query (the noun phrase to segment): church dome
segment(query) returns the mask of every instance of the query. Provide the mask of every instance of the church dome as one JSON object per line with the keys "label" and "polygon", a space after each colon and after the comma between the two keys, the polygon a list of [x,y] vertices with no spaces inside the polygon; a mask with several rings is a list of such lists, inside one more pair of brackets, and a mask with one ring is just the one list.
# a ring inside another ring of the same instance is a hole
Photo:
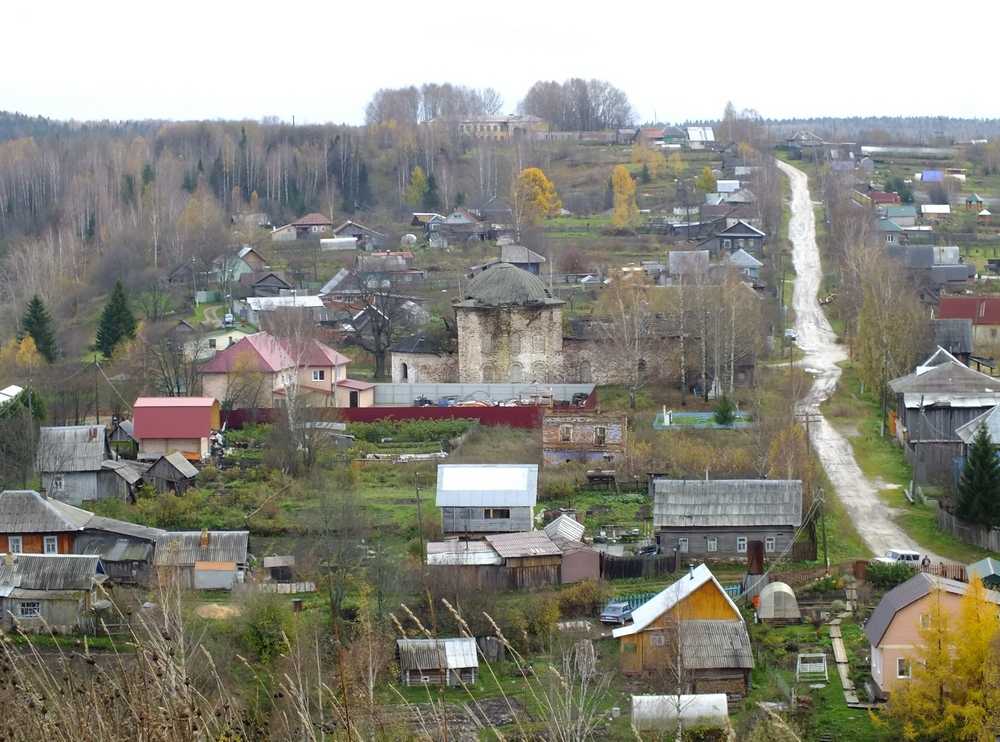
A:
{"label": "church dome", "polygon": [[468,284],[465,293],[465,300],[459,305],[470,307],[533,306],[551,304],[562,304],[559,300],[552,299],[543,282],[539,277],[509,263],[497,263],[476,275]]}

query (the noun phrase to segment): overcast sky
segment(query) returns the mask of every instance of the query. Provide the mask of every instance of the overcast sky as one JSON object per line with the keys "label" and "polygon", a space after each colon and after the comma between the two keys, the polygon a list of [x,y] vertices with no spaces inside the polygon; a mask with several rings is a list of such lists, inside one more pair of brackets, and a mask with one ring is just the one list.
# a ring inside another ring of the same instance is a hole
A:
{"label": "overcast sky", "polygon": [[0,108],[64,119],[255,119],[269,115],[299,122],[362,122],[366,103],[375,89],[433,81],[499,89],[510,112],[535,80],[599,77],[626,91],[641,121],[719,118],[727,100],[772,118],[830,115],[943,115],[969,117],[1000,117],[1000,103],[992,88],[1000,7],[987,2],[973,6],[867,1],[816,2],[660,0],[656,2],[568,2],[543,0],[484,3],[380,0],[275,1],[175,0],[171,2],[14,0],[18,9],[6,8],[0,54]]}

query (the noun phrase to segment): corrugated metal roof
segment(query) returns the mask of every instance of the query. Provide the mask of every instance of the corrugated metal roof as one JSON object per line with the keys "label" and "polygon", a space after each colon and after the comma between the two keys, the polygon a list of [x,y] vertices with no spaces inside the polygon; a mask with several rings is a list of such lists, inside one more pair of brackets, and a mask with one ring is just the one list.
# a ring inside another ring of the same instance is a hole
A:
{"label": "corrugated metal roof", "polygon": [[210,397],[175,397],[151,398],[143,397],[136,400],[133,409],[134,432],[137,439],[163,438],[168,439],[182,438],[195,439],[209,436],[213,427],[218,425],[218,402]]}
{"label": "corrugated metal roof", "polygon": [[106,460],[102,462],[102,470],[113,471],[130,485],[134,485],[141,480],[149,467],[149,463],[124,459],[118,460]]}
{"label": "corrugated metal roof", "polygon": [[535,505],[537,497],[537,484],[538,466],[534,464],[528,465],[513,464],[509,465],[438,465],[436,503],[437,507],[526,507]]}
{"label": "corrugated metal roof", "polygon": [[694,568],[689,574],[682,577],[633,611],[632,624],[613,630],[613,636],[616,638],[637,633],[645,628],[654,621],[708,582],[712,582],[731,607],[735,615],[740,615],[738,608],[705,564],[701,564]]}
{"label": "corrugated metal roof", "polygon": [[[198,470],[186,459],[180,451],[175,451],[171,453],[161,457],[159,461],[162,461],[174,468],[180,475],[187,479],[191,479],[197,476]],[[150,468],[156,467],[158,462],[156,462]]]}
{"label": "corrugated metal roof", "polygon": [[751,670],[754,665],[752,650],[745,624],[742,620],[683,620],[680,625],[680,644],[684,667],[689,670],[742,668]]}
{"label": "corrugated metal roof", "polygon": [[997,405],[980,415],[955,429],[955,435],[967,444],[971,444],[981,427],[985,427],[995,446],[1000,440],[1000,405]]}
{"label": "corrugated metal roof", "polygon": [[93,515],[87,523],[85,527],[87,531],[104,531],[109,533],[127,536],[131,538],[144,540],[154,543],[161,537],[167,533],[165,530],[159,529],[101,516]]}
{"label": "corrugated metal roof", "polygon": [[428,542],[427,547],[427,564],[439,566],[479,565],[500,565],[504,562],[502,558],[489,543],[481,541],[464,541],[450,540],[441,542]]}
{"label": "corrugated metal roof", "polygon": [[201,547],[202,531],[185,531],[183,532],[166,532],[157,540],[154,563],[158,566],[192,566],[196,562],[202,561],[247,563],[248,531],[208,531],[208,547]]}
{"label": "corrugated metal roof", "polygon": [[988,557],[967,566],[967,571],[969,576],[976,575],[982,579],[988,576],[996,575],[1000,575],[1000,561],[991,557]]}
{"label": "corrugated metal roof", "polygon": [[802,522],[802,483],[798,480],[678,480],[657,478],[653,480],[654,500],[654,527],[769,526],[784,525],[798,527]]}
{"label": "corrugated metal roof", "polygon": [[0,493],[0,533],[56,533],[82,530],[93,517],[92,513],[62,502],[48,498],[43,498],[38,492],[31,490],[8,490]]}
{"label": "corrugated metal roof", "polygon": [[82,426],[42,427],[39,431],[36,465],[39,472],[74,472],[99,471],[104,460],[110,458],[110,451],[107,445],[105,427],[96,425]]}
{"label": "corrugated metal roof", "polygon": [[454,670],[479,667],[476,643],[473,638],[448,638],[446,639],[397,639],[397,647],[400,657],[400,669],[405,670]]}
{"label": "corrugated metal roof", "polygon": [[70,555],[18,554],[13,556],[13,564],[8,566],[6,556],[0,556],[0,588],[9,590],[16,588],[34,590],[90,590],[99,576],[105,574],[99,556],[87,555]]}
{"label": "corrugated metal roof", "polygon": [[566,514],[562,514],[544,527],[544,531],[551,539],[559,538],[563,538],[570,541],[580,541],[585,533],[585,526],[574,518]]}
{"label": "corrugated metal roof", "polygon": [[153,554],[153,543],[146,541],[139,541],[110,534],[90,533],[85,532],[74,539],[73,550],[75,554],[84,555],[96,555],[106,562],[131,561],[150,561]]}
{"label": "corrugated metal roof", "polygon": [[941,394],[957,397],[962,394],[983,395],[1000,394],[1000,380],[996,379],[967,367],[944,350],[939,348],[929,359],[912,373],[890,381],[890,387],[894,393]]}
{"label": "corrugated metal roof", "polygon": [[528,531],[530,532],[496,534],[486,535],[486,540],[496,551],[499,555],[505,558],[515,558],[537,556],[553,556],[562,554],[560,550],[544,531]]}

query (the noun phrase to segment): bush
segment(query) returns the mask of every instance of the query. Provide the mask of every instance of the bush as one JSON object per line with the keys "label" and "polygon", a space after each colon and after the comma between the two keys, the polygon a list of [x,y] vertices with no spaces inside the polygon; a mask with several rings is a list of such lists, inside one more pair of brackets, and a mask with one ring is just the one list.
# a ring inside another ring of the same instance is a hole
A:
{"label": "bush", "polygon": [[286,646],[286,636],[290,641],[291,613],[287,597],[269,594],[252,594],[243,605],[240,623],[240,640],[247,651],[251,653],[262,663],[268,663],[282,652]]}
{"label": "bush", "polygon": [[563,616],[579,616],[592,615],[610,598],[610,588],[604,583],[592,580],[587,580],[573,585],[561,591],[558,598],[559,610]]}
{"label": "bush", "polygon": [[730,397],[723,395],[714,410],[714,419],[716,424],[722,426],[728,426],[733,424],[736,419],[736,407]]}
{"label": "bush", "polygon": [[867,567],[866,576],[867,581],[879,589],[890,589],[912,577],[917,572],[911,565],[900,563],[871,562]]}
{"label": "bush", "polygon": [[557,622],[561,619],[559,602],[556,598],[549,596],[533,596],[525,607],[524,612],[527,633],[534,639],[537,646],[543,646],[555,631]]}

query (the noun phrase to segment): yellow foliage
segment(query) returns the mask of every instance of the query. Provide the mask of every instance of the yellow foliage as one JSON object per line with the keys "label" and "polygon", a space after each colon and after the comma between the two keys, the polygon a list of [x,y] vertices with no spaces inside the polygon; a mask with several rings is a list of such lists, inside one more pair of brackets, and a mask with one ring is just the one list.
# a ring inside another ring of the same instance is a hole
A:
{"label": "yellow foliage", "polygon": [[613,169],[611,178],[613,195],[613,202],[612,225],[619,229],[632,228],[638,224],[639,214],[636,202],[636,189],[635,182],[624,165],[618,165]]}
{"label": "yellow foliage", "polygon": [[514,191],[514,200],[520,223],[532,225],[540,222],[543,218],[557,215],[563,206],[554,185],[540,168],[532,167],[522,170],[516,181]]}
{"label": "yellow foliage", "polygon": [[425,196],[428,188],[428,181],[424,172],[420,166],[415,166],[412,171],[410,178],[410,182],[406,189],[404,198],[407,204],[414,208],[421,208]]}
{"label": "yellow foliage", "polygon": [[15,360],[17,366],[26,370],[32,370],[40,365],[43,359],[37,349],[36,343],[31,335],[26,335],[18,345]]}
{"label": "yellow foliage", "polygon": [[705,166],[701,173],[695,181],[695,187],[706,193],[716,192],[717,182],[711,168]]}
{"label": "yellow foliage", "polygon": [[681,178],[687,170],[687,166],[679,152],[672,153],[667,162],[668,173],[674,178]]}
{"label": "yellow foliage", "polygon": [[665,171],[667,167],[667,161],[663,154],[659,151],[644,145],[640,144],[633,147],[632,158],[632,162],[641,166],[645,165],[651,177],[655,179],[661,176]]}

